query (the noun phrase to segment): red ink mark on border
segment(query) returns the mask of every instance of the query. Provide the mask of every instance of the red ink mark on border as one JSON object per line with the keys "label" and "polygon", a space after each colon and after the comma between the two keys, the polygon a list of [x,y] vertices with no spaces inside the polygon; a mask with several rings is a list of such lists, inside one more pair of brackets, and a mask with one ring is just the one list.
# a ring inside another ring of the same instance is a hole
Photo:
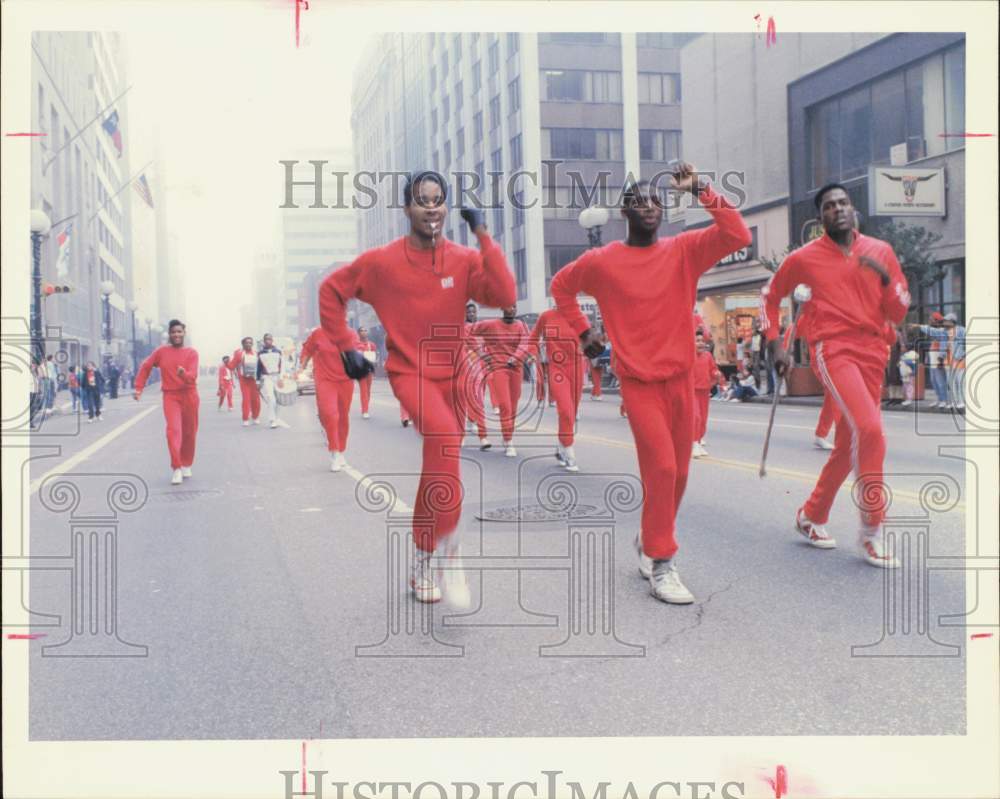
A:
{"label": "red ink mark on border", "polygon": [[957,137],[967,138],[982,137],[992,137],[997,134],[985,133],[970,133],[964,132],[962,133],[944,133],[938,134],[938,138]]}
{"label": "red ink mark on border", "polygon": [[302,793],[305,794],[306,792],[306,743],[304,740],[302,743]]}
{"label": "red ink mark on border", "polygon": [[47,136],[47,133],[26,132],[24,133],[6,133],[5,136],[10,137],[43,137]]}
{"label": "red ink mark on border", "polygon": [[982,638],[991,638],[993,634],[991,633],[980,633],[971,635],[971,640]]}
{"label": "red ink mark on border", "polygon": [[294,0],[295,6],[295,34],[296,48],[299,48],[300,44],[300,14],[301,10],[309,10],[309,5],[308,0]]}
{"label": "red ink mark on border", "polygon": [[46,634],[8,634],[8,640],[32,640],[46,636]]}
{"label": "red ink mark on border", "polygon": [[777,38],[776,35],[776,28],[773,16],[769,17],[766,32],[766,46],[769,48],[772,44],[776,45]]}
{"label": "red ink mark on border", "polygon": [[782,765],[778,765],[776,769],[775,778],[765,777],[765,781],[775,790],[775,799],[781,799],[787,792],[787,769]]}

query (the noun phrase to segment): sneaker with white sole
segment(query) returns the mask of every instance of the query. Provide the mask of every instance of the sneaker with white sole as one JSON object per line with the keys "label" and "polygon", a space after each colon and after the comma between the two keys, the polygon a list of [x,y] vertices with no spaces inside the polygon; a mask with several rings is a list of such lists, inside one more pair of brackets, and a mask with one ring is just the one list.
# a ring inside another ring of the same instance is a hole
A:
{"label": "sneaker with white sole", "polygon": [[415,599],[423,603],[434,603],[441,600],[441,591],[434,578],[430,562],[433,554],[417,549],[414,552],[414,557],[410,580],[410,587]]}
{"label": "sneaker with white sole", "polygon": [[808,542],[812,546],[823,549],[832,549],[836,547],[836,542],[827,532],[823,525],[815,524],[804,515],[802,507],[796,513],[795,525],[796,531],[802,535]]}
{"label": "sneaker with white sole", "polygon": [[860,532],[858,541],[862,556],[867,563],[875,567],[892,569],[900,566],[898,559],[890,552],[885,537],[884,529],[880,526],[873,529],[863,528]]}
{"label": "sneaker with white sole", "polygon": [[491,442],[486,437],[480,439],[480,450],[483,451],[489,450],[492,446]]}
{"label": "sneaker with white sole", "polygon": [[274,429],[278,427],[279,426],[277,420],[272,420],[269,424],[269,428]]}
{"label": "sneaker with white sole", "polygon": [[826,450],[833,450],[834,446],[829,440],[824,437],[818,436],[814,436],[814,445],[817,449]]}
{"label": "sneaker with white sole", "polygon": [[517,457],[517,452],[511,442],[504,442],[505,452],[505,457]]}
{"label": "sneaker with white sole", "polygon": [[575,452],[572,445],[567,447],[562,448],[563,452],[562,453],[565,460],[564,466],[568,472],[579,472],[579,467],[575,456]]}
{"label": "sneaker with white sole", "polygon": [[671,604],[690,604],[694,602],[694,597],[681,580],[672,559],[668,560],[653,560],[649,582],[651,595],[661,601]]}
{"label": "sneaker with white sole", "polygon": [[338,472],[342,470],[346,464],[345,458],[342,453],[333,450],[330,454],[331,465],[329,470],[332,472]]}
{"label": "sneaker with white sole", "polygon": [[242,422],[242,426],[245,427],[249,427],[251,423],[250,420],[246,420]]}
{"label": "sneaker with white sole", "polygon": [[192,470],[190,466],[184,467],[182,465],[181,472],[183,478],[192,478]]}
{"label": "sneaker with white sole", "polygon": [[366,412],[362,413],[362,418],[364,419],[368,419],[370,418],[370,414]]}
{"label": "sneaker with white sole", "polygon": [[634,540],[634,545],[638,555],[639,561],[639,573],[644,579],[648,579],[652,576],[653,559],[645,555],[642,548],[641,540],[641,536],[637,534]]}
{"label": "sneaker with white sole", "polygon": [[183,481],[183,477],[182,470],[178,468],[173,470],[172,474],[171,483],[173,485],[180,485]]}
{"label": "sneaker with white sole", "polygon": [[558,444],[555,451],[555,457],[560,466],[566,467],[567,460],[565,455],[563,446],[560,444]]}
{"label": "sneaker with white sole", "polygon": [[260,425],[260,419],[258,418],[253,420],[253,424],[256,425]]}
{"label": "sneaker with white sole", "polygon": [[705,457],[708,455],[707,451],[699,442],[695,442],[692,446],[692,458],[700,458]]}
{"label": "sneaker with white sole", "polygon": [[468,584],[467,576],[462,564],[461,553],[461,547],[456,533],[452,533],[439,543],[438,550],[446,561],[447,568],[441,569],[442,575],[441,581],[444,596],[450,605],[457,609],[468,609],[471,604],[471,594]]}

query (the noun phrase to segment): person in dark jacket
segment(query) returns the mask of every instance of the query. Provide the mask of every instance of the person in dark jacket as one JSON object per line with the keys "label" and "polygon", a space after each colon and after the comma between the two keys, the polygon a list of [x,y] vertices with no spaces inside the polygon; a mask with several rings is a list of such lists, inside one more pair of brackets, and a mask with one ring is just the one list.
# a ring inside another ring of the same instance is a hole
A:
{"label": "person in dark jacket", "polygon": [[89,361],[82,375],[81,382],[81,389],[85,398],[85,404],[88,410],[88,423],[92,423],[96,417],[98,421],[103,421],[102,404],[102,393],[104,389],[104,377],[93,361]]}

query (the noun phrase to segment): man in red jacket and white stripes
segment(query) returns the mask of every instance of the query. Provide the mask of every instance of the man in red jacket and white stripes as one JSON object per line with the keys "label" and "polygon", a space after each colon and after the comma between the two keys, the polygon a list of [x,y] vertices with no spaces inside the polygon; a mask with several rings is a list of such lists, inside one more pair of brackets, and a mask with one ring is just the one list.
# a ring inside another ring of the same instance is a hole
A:
{"label": "man in red jacket and white stripes", "polygon": [[686,484],[692,451],[695,417],[692,375],[695,353],[692,309],[695,305],[698,278],[725,256],[751,243],[751,235],[739,212],[711,189],[690,164],[680,164],[671,179],[670,189],[694,193],[714,218],[714,225],[664,239],[657,238],[664,210],[655,188],[646,180],[626,187],[621,213],[628,225],[627,239],[589,250],[557,273],[551,284],[552,295],[591,358],[601,353],[604,347],[577,305],[576,294],[583,292],[596,298],[612,346],[623,399],[635,441],[644,493],[640,540],[636,539],[640,573],[649,579],[651,595],[663,602],[688,605],[695,600],[680,578],[673,560],[678,548],[675,538],[675,518]]}
{"label": "man in red jacket and white stripes", "polygon": [[835,496],[853,467],[857,480],[855,495],[861,514],[859,541],[862,557],[873,566],[891,569],[900,565],[886,545],[882,524],[886,503],[883,476],[885,441],[880,412],[881,387],[887,358],[885,323],[899,324],[906,315],[910,301],[907,282],[890,244],[856,232],[854,208],[845,187],[835,183],[820,188],[814,199],[825,233],[788,256],[762,291],[762,320],[777,373],[784,374],[790,364],[788,356],[778,337],[779,302],[803,282],[812,288],[809,322],[819,374],[843,415],[836,431],[834,447],[810,497],[796,514],[796,528],[814,547],[830,549],[837,545],[825,528]]}

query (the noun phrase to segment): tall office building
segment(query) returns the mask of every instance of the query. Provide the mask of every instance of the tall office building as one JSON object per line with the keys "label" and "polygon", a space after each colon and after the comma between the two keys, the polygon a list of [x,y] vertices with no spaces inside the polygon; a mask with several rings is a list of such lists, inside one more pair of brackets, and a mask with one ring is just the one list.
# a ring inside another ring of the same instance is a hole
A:
{"label": "tall office building", "polygon": [[[587,248],[587,235],[577,222],[580,212],[590,205],[615,205],[627,174],[648,176],[664,169],[681,149],[680,47],[691,34],[543,33],[388,34],[375,40],[354,76],[352,124],[358,172],[385,173],[431,167],[446,174],[452,189],[451,206],[478,202],[488,207],[487,226],[504,249],[516,279],[520,313],[537,313],[551,305],[548,293],[552,275]],[[406,231],[405,217],[392,199],[401,200],[388,179],[381,182],[378,205],[361,213],[359,244],[362,249],[383,244]],[[469,233],[457,214],[451,214],[445,234],[451,239],[469,245]],[[605,240],[624,234],[622,221],[614,213],[603,231]]]}

